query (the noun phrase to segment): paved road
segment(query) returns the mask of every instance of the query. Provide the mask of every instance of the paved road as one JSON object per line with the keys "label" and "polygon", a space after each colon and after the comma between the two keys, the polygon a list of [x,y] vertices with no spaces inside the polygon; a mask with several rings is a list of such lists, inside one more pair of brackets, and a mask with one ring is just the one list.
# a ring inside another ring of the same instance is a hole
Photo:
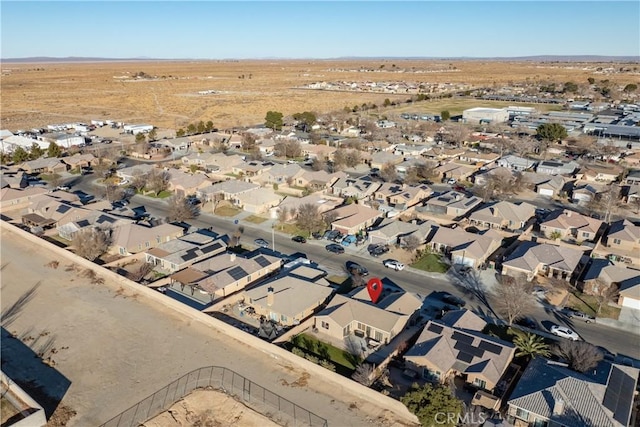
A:
{"label": "paved road", "polygon": [[[344,255],[338,255],[325,251],[324,246],[329,242],[310,240],[306,245],[290,241],[290,236],[275,232],[268,226],[239,222],[245,229],[240,243],[252,246],[254,239],[262,238],[271,243],[275,239],[275,249],[283,253],[304,252],[310,259],[334,273],[344,273],[344,263],[348,260],[353,260],[366,267],[372,276],[387,276],[402,286],[405,290],[427,296],[435,291],[445,291],[461,297],[468,301],[468,308],[476,308],[481,312],[491,315],[490,308],[493,297],[488,295],[485,303],[477,292],[470,292],[461,286],[453,285],[451,276],[441,275],[430,275],[411,269],[407,269],[398,272],[387,269],[382,266],[383,257],[379,259],[372,257],[362,248],[347,247]],[[627,331],[602,325],[579,322],[573,323],[549,308],[537,305],[531,315],[547,330],[554,324],[565,324],[575,330],[583,339],[596,345],[602,346],[613,352],[640,358],[639,336]],[[188,222],[197,227],[212,227],[217,233],[230,235],[239,228],[231,219],[219,217],[203,211],[196,219]],[[159,219],[167,216],[167,208],[166,201],[137,195],[132,198],[131,206],[144,205],[149,213]],[[94,183],[95,177],[86,176],[77,181],[73,189],[79,189],[88,193],[96,193],[97,189]]]}

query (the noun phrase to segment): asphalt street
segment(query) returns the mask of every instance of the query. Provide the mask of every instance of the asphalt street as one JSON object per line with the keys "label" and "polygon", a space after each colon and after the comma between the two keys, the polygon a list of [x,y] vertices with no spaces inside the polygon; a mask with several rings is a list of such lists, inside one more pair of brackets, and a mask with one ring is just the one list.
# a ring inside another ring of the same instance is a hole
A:
{"label": "asphalt street", "polygon": [[[445,291],[465,299],[469,308],[493,317],[491,306],[493,297],[490,293],[484,292],[482,282],[470,287],[453,284],[460,281],[450,275],[430,275],[420,271],[407,268],[401,271],[387,270],[382,264],[384,256],[379,259],[371,256],[361,248],[348,247],[344,254],[339,255],[326,251],[325,247],[328,242],[311,240],[304,244],[292,241],[291,236],[283,234],[264,226],[241,221],[236,225],[233,219],[215,216],[207,212],[201,212],[197,218],[189,221],[191,225],[201,228],[211,228],[218,233],[231,235],[240,225],[244,229],[240,242],[251,248],[255,239],[262,238],[271,244],[275,243],[275,250],[287,254],[302,252],[310,259],[326,269],[330,274],[345,273],[345,261],[352,260],[366,267],[369,271],[371,276],[388,277],[406,290],[427,297],[433,292]],[[530,315],[538,321],[541,331],[548,331],[553,324],[566,325],[573,329],[586,341],[605,348],[614,353],[620,353],[640,360],[640,337],[632,332],[597,324],[587,324],[580,321],[573,322],[552,308],[536,304]],[[151,198],[137,195],[130,200],[130,207],[144,206],[151,215],[157,218],[165,218],[167,214],[167,200]],[[74,178],[72,191],[80,190],[90,194],[100,195],[99,185],[95,183],[96,177],[91,175]]]}

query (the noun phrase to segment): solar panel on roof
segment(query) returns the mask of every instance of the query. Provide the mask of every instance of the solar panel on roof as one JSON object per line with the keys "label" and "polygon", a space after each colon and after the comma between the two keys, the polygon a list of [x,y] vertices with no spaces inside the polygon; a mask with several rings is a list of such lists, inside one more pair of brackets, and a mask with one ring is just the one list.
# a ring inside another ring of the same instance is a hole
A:
{"label": "solar panel on roof", "polygon": [[197,257],[197,254],[194,249],[189,249],[191,250],[186,251],[186,253],[181,257],[184,261],[188,261]]}
{"label": "solar panel on roof", "polygon": [[484,354],[484,350],[472,346],[472,345],[461,342],[457,342],[454,346],[454,349],[459,350],[462,352],[481,358]]}
{"label": "solar panel on roof", "polygon": [[255,262],[259,264],[263,268],[268,266],[272,263],[263,256],[260,256],[255,259]]}
{"label": "solar panel on roof", "polygon": [[201,248],[201,251],[206,254],[211,252],[222,247],[222,245],[218,242],[216,242],[210,245],[206,246],[205,246]]}
{"label": "solar panel on roof", "polygon": [[466,363],[471,363],[473,359],[473,355],[467,354],[469,353],[459,352],[457,358],[457,359]]}
{"label": "solar panel on roof", "polygon": [[86,227],[90,225],[89,221],[87,220],[80,220],[82,221],[78,221],[77,223],[79,227]]}
{"label": "solar panel on roof", "polygon": [[614,366],[612,369],[603,400],[603,405],[613,412],[614,419],[626,426],[629,419],[633,395],[635,380],[618,368]]}
{"label": "solar panel on roof", "polygon": [[456,331],[452,333],[452,338],[456,341],[468,344],[470,344],[473,342],[474,338],[473,336],[467,335]]}
{"label": "solar panel on roof", "polygon": [[486,351],[497,355],[501,354],[503,347],[500,346],[483,340],[484,341],[481,341],[478,347],[479,348]]}
{"label": "solar panel on roof", "polygon": [[105,222],[112,223],[114,223],[116,220],[113,218],[106,216],[101,216],[97,219],[96,223],[101,224]]}
{"label": "solar panel on roof", "polygon": [[66,205],[59,205],[57,209],[56,208],[56,212],[61,213],[65,213],[71,209],[72,208]]}
{"label": "solar panel on roof", "polygon": [[439,334],[442,332],[443,328],[442,326],[432,323],[431,323],[428,328],[428,330],[437,334]]}
{"label": "solar panel on roof", "polygon": [[247,276],[247,274],[245,270],[238,266],[228,271],[228,273],[234,280],[238,280],[246,276]]}

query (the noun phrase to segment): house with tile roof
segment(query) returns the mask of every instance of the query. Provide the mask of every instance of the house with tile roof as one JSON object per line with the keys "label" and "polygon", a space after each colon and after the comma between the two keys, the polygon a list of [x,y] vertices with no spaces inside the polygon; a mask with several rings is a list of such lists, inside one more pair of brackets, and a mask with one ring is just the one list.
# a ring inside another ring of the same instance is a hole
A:
{"label": "house with tile roof", "polygon": [[314,314],[318,308],[325,304],[334,292],[334,288],[292,276],[284,276],[243,291],[244,303],[249,306],[254,308],[256,314],[286,327],[297,325]]}
{"label": "house with tile roof", "polygon": [[208,230],[199,230],[168,241],[145,251],[145,262],[169,272],[173,273],[205,259],[217,255],[226,251],[228,240],[225,236],[220,236]]}
{"label": "house with tile roof", "polygon": [[594,252],[607,257],[613,260],[640,266],[640,227],[626,219],[613,222],[607,231],[604,235],[601,243]]}
{"label": "house with tile roof", "polygon": [[183,196],[196,194],[198,190],[211,185],[211,181],[204,174],[198,173],[186,173],[180,170],[174,169],[169,170],[169,190]]}
{"label": "house with tile roof", "polygon": [[231,180],[221,182],[204,187],[197,190],[196,195],[200,198],[205,201],[213,200],[216,195],[221,194],[224,200],[229,200],[234,204],[239,195],[252,191],[260,187],[259,184],[236,180],[231,179]]}
{"label": "house with tile roof", "polygon": [[397,244],[402,245],[405,238],[409,236],[416,236],[420,242],[423,243],[430,239],[433,234],[439,225],[433,221],[426,221],[418,223],[417,221],[406,222],[398,220],[394,218],[389,218],[384,220],[373,230],[369,231],[369,242],[372,244]]}
{"label": "house with tile roof", "polygon": [[326,335],[331,339],[342,342],[352,335],[366,339],[370,339],[382,344],[387,344],[404,329],[409,320],[410,315],[385,310],[372,303],[350,298],[343,295],[337,294],[331,299],[326,308],[318,313],[314,319],[314,325],[318,332],[319,336]]}
{"label": "house with tile roof", "polygon": [[0,188],[0,207],[4,213],[10,210],[18,210],[23,209],[29,206],[32,200],[38,196],[45,194],[49,191],[45,188],[39,187],[13,188],[9,187]]}
{"label": "house with tile roof", "polygon": [[487,230],[483,234],[477,233],[470,233],[459,227],[453,229],[445,227],[439,227],[429,242],[429,245],[433,251],[441,253],[450,258],[453,264],[473,267],[477,268],[484,264],[487,260],[501,245],[503,238],[500,234],[493,230]]}
{"label": "house with tile roof", "polygon": [[452,217],[461,217],[466,215],[482,204],[482,200],[478,197],[474,196],[469,197],[460,192],[453,191],[449,191],[445,193],[431,198],[422,206],[416,208],[416,211],[421,212],[430,213]]}
{"label": "house with tile roof", "polygon": [[181,159],[184,166],[189,167],[193,165],[207,172],[219,175],[224,175],[232,172],[234,166],[244,163],[242,156],[236,155],[226,155],[220,152],[215,153],[191,153]]}
{"label": "house with tile roof", "polygon": [[603,221],[583,215],[577,212],[559,209],[550,213],[544,218],[540,224],[540,232],[548,239],[558,238],[562,240],[572,240],[577,242],[590,241],[595,241],[604,226]]}
{"label": "house with tile roof", "polygon": [[367,177],[363,178],[351,178],[348,177],[337,180],[332,187],[332,194],[345,198],[350,197],[358,199],[369,199],[381,185],[379,182],[374,181]]}
{"label": "house with tile roof", "polygon": [[285,185],[289,182],[294,183],[296,178],[304,174],[304,171],[300,165],[285,163],[283,164],[277,164],[271,167],[267,171],[252,178],[249,178],[250,182],[258,183],[264,186],[276,184],[281,185]]}
{"label": "house with tile roof", "polygon": [[524,274],[530,282],[536,275],[543,275],[549,277],[554,277],[568,281],[571,281],[579,276],[588,258],[583,251],[563,246],[558,246],[527,241],[520,244],[515,250],[502,264],[502,275],[517,276]]}
{"label": "house with tile roof", "polygon": [[245,211],[256,214],[260,214],[268,212],[272,208],[278,206],[284,197],[268,187],[261,188],[263,187],[237,195],[234,200],[234,204]]}
{"label": "house with tile roof", "polygon": [[22,163],[19,167],[29,174],[33,174],[46,173],[50,174],[66,172],[68,167],[66,163],[62,162],[60,158],[41,158],[33,160]]}
{"label": "house with tile roof", "polygon": [[330,211],[336,215],[336,218],[331,225],[331,230],[337,230],[346,235],[351,234],[351,235],[356,234],[361,231],[372,225],[377,219],[382,217],[383,212],[371,208],[360,204],[352,203],[347,205],[342,206]]}
{"label": "house with tile roof", "polygon": [[139,224],[130,223],[118,227],[113,230],[112,237],[112,241],[108,252],[125,256],[146,251],[151,248],[159,246],[162,243],[178,238],[184,234],[183,228],[172,224],[161,224],[154,227],[143,226]]}
{"label": "house with tile roof", "polygon": [[469,223],[480,228],[488,228],[510,230],[515,231],[524,229],[529,220],[535,216],[535,211],[536,207],[526,202],[514,203],[502,201],[490,205],[471,213],[469,217]]}
{"label": "house with tile roof", "polygon": [[374,199],[380,203],[390,206],[397,210],[402,211],[419,203],[424,200],[432,194],[432,191],[430,187],[424,184],[411,186],[405,184],[383,183],[374,193]]}
{"label": "house with tile roof", "polygon": [[640,311],[640,269],[636,268],[630,268],[624,265],[617,265],[607,259],[601,258],[596,259],[592,259],[582,283],[582,290],[585,294],[596,295],[610,286],[615,286],[618,290],[618,305],[635,309]]}
{"label": "house with tile roof", "polygon": [[67,157],[63,157],[61,160],[68,165],[71,170],[84,168],[88,168],[100,161],[90,153],[79,154],[81,153],[77,153],[72,156]]}
{"label": "house with tile roof", "polygon": [[554,362],[541,357],[536,357],[530,362],[508,400],[507,421],[516,426],[535,426],[540,425],[574,427],[627,427],[630,423],[639,370],[635,368],[615,364],[605,360],[601,361],[594,370],[583,373],[573,371],[560,362]]}
{"label": "house with tile roof", "polygon": [[340,179],[344,179],[347,178],[347,174],[341,171],[330,173],[323,170],[315,171],[303,170],[303,173],[295,177],[293,184],[294,186],[307,188],[312,191],[326,191],[330,190],[333,184]]}
{"label": "house with tile roof", "polygon": [[450,179],[452,178],[457,180],[462,181],[466,180],[478,170],[478,167],[466,164],[462,164],[454,162],[450,162],[439,166],[434,169],[434,170],[441,179]]}
{"label": "house with tile roof", "polygon": [[242,290],[249,285],[263,279],[281,268],[282,264],[281,258],[255,251],[243,256],[232,253],[221,253],[215,256],[206,258],[171,275],[171,286],[178,286],[183,292],[185,287],[189,288],[192,294],[197,291],[209,295],[211,302]]}
{"label": "house with tile roof", "polygon": [[508,385],[501,381],[510,365],[515,353],[515,346],[510,343],[482,333],[486,324],[481,318],[470,311],[462,309],[449,312],[440,320],[430,320],[425,326],[413,347],[403,356],[413,370],[420,373],[422,378],[433,382],[445,383],[453,376],[463,377],[466,383],[477,389],[501,396]]}

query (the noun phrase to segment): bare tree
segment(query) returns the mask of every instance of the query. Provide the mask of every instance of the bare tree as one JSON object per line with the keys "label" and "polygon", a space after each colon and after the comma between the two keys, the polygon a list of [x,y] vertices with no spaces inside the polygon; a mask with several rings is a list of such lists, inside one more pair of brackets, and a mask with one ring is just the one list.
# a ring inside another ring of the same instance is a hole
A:
{"label": "bare tree", "polygon": [[291,212],[286,206],[282,207],[282,206],[277,209],[278,220],[281,225],[282,229],[282,225],[288,221]]}
{"label": "bare tree", "polygon": [[452,123],[447,126],[447,131],[446,138],[447,142],[454,144],[459,147],[466,139],[469,135],[469,128],[465,125],[461,123]]}
{"label": "bare tree", "polygon": [[130,272],[128,272],[127,277],[131,280],[135,282],[139,282],[144,279],[145,276],[151,272],[153,268],[151,264],[144,262],[134,270]]}
{"label": "bare tree", "polygon": [[190,203],[188,199],[181,195],[175,195],[168,200],[169,207],[168,208],[168,216],[167,218],[169,222],[181,222],[190,219],[194,218],[199,212],[197,205]]}
{"label": "bare tree", "polygon": [[111,242],[110,230],[103,230],[95,228],[83,230],[77,232],[72,239],[72,245],[76,249],[75,253],[80,256],[89,260],[89,261],[93,261],[106,252]]}
{"label": "bare tree", "polygon": [[244,226],[240,226],[233,232],[232,237],[233,246],[240,246],[240,241],[241,237],[244,232]]}
{"label": "bare tree", "polygon": [[331,210],[323,214],[323,221],[326,228],[331,228],[333,222],[337,220],[338,219],[338,215],[335,211]]}
{"label": "bare tree", "polygon": [[169,173],[166,171],[153,168],[147,175],[147,183],[146,188],[154,192],[156,196],[161,192],[167,189],[169,185]]}
{"label": "bare tree", "polygon": [[117,186],[112,184],[107,184],[104,190],[104,196],[106,200],[111,201],[115,201],[120,200],[123,198],[124,194],[124,190],[121,186]]}
{"label": "bare tree", "polygon": [[349,149],[351,150],[347,150],[345,158],[345,163],[347,167],[355,167],[361,163],[362,157],[360,151],[359,151],[355,149]]}
{"label": "bare tree", "polygon": [[346,165],[346,161],[347,155],[346,150],[342,148],[339,148],[334,152],[333,157],[333,165],[336,170],[340,170]]}
{"label": "bare tree", "polygon": [[620,187],[612,182],[606,191],[595,194],[593,198],[588,202],[587,207],[590,211],[596,212],[600,214],[604,222],[609,223],[612,215],[616,213],[619,207],[620,199]]}
{"label": "bare tree", "polygon": [[148,175],[144,173],[139,169],[135,169],[132,173],[131,186],[133,188],[138,192],[145,188],[147,184],[148,179]]}
{"label": "bare tree", "polygon": [[356,367],[356,369],[352,375],[352,379],[361,384],[367,387],[371,386],[374,381],[373,375],[375,371],[374,365],[366,363],[362,363]]}
{"label": "bare tree", "polygon": [[416,235],[412,234],[403,239],[404,245],[404,247],[408,252],[413,253],[418,249],[422,243],[420,239],[416,236]]}
{"label": "bare tree", "polygon": [[317,204],[307,203],[302,205],[298,208],[297,217],[297,225],[299,228],[308,231],[310,235],[312,232],[317,231],[323,226],[323,219],[318,207]]}
{"label": "bare tree", "polygon": [[558,356],[565,360],[568,364],[570,369],[580,372],[586,372],[594,368],[603,358],[602,352],[596,347],[584,341],[576,341],[562,340],[553,348],[553,352]]}
{"label": "bare tree", "polygon": [[317,157],[313,159],[311,166],[314,171],[326,170],[326,162],[323,160]]}
{"label": "bare tree", "polygon": [[596,314],[600,314],[603,306],[611,301],[618,296],[619,292],[618,286],[612,283],[607,283],[600,278],[596,278],[592,291],[592,292],[596,299],[597,307]]}
{"label": "bare tree", "polygon": [[393,182],[397,180],[398,179],[398,175],[395,166],[391,163],[385,163],[381,169],[380,172],[380,176],[384,181],[389,182]]}
{"label": "bare tree", "polygon": [[246,132],[242,134],[242,136],[241,147],[243,151],[248,152],[249,152],[254,148],[256,147],[256,138],[253,134]]}
{"label": "bare tree", "polygon": [[494,289],[494,293],[496,298],[494,307],[497,312],[504,317],[510,326],[516,319],[525,315],[532,308],[532,298],[530,293],[532,288],[531,283],[527,281],[525,275],[519,275],[515,277],[507,276],[503,276],[499,283]]}
{"label": "bare tree", "polygon": [[97,162],[92,165],[93,169],[96,174],[97,175],[101,177],[107,177],[110,173],[113,167],[113,163],[108,160],[103,159],[99,159]]}

